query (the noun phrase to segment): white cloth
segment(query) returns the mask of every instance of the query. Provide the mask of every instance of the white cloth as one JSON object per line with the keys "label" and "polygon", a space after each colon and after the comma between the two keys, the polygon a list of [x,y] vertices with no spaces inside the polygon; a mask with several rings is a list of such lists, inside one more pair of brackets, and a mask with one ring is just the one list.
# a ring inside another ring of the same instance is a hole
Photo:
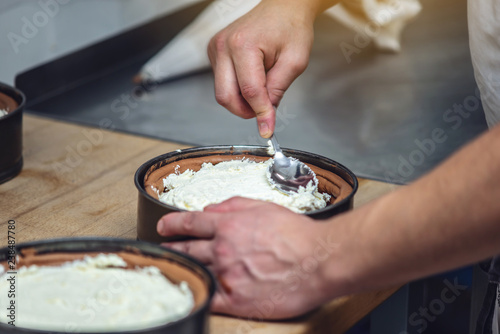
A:
{"label": "white cloth", "polygon": [[401,33],[406,24],[419,14],[422,8],[419,0],[345,0],[336,6],[330,8],[325,13],[329,15],[347,27],[359,32],[373,41],[375,46],[380,50],[392,52],[399,52],[401,49]]}
{"label": "white cloth", "polygon": [[500,330],[500,318],[499,314],[500,306],[500,287],[498,288],[497,289],[497,296],[495,304],[495,309],[493,318],[492,333],[493,334],[499,334]]}
{"label": "white cloth", "polygon": [[497,289],[497,294],[496,305],[495,310],[496,320],[494,320],[494,326],[495,324],[497,325],[492,327],[495,328],[496,326],[497,332],[497,334],[499,334],[500,332],[500,284]]}
{"label": "white cloth", "polygon": [[496,0],[469,0],[468,5],[470,46],[476,81],[479,87],[481,94],[481,98],[487,122],[490,128],[496,124],[500,123],[500,1]]}

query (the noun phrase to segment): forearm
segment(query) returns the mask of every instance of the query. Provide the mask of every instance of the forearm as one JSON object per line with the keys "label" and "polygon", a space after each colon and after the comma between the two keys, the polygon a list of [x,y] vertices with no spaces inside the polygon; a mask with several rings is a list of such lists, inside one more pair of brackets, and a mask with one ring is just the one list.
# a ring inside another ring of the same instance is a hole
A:
{"label": "forearm", "polygon": [[335,239],[339,246],[337,259],[331,258],[325,267],[327,280],[341,279],[345,283],[344,294],[365,289],[371,289],[394,284],[401,284],[414,279],[472,263],[500,253],[500,127],[499,125],[454,155],[432,172],[419,180],[361,208],[332,220],[331,224],[335,224]]}

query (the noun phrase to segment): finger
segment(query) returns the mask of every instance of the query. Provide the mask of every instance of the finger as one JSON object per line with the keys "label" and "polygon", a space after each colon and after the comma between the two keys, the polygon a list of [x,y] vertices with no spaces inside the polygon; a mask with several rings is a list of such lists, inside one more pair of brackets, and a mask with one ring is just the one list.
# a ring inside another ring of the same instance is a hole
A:
{"label": "finger", "polygon": [[214,212],[221,213],[237,211],[251,208],[263,205],[264,202],[257,200],[241,197],[233,197],[220,203],[207,206],[204,208],[204,212]]}
{"label": "finger", "polygon": [[264,54],[259,50],[249,50],[246,48],[243,47],[235,49],[232,58],[240,91],[242,95],[256,114],[259,132],[262,137],[267,138],[271,136],[274,130],[275,123],[273,106],[270,100],[266,86],[266,73],[264,65]]}
{"label": "finger", "polygon": [[240,90],[238,84],[235,71],[230,59],[229,59],[218,62],[214,72],[215,92],[215,97],[218,103],[227,109],[232,113],[242,118],[247,119],[255,117],[255,113],[247,102],[243,98],[240,94]]}
{"label": "finger", "polygon": [[217,291],[214,296],[212,300],[211,307],[211,311],[217,313],[230,314],[233,312],[231,312],[234,308],[231,304],[229,299],[226,293],[219,291]]}
{"label": "finger", "polygon": [[267,88],[269,97],[273,105],[278,106],[286,91],[297,77],[305,71],[308,61],[308,54],[303,54],[286,52],[281,54],[279,58],[272,68],[267,72]]}
{"label": "finger", "polygon": [[171,242],[162,243],[162,246],[187,254],[197,259],[205,265],[209,265],[213,263],[214,259],[212,248],[212,241],[204,240],[187,240],[189,241]]}
{"label": "finger", "polygon": [[241,97],[236,75],[232,61],[225,46],[225,41],[223,36],[215,36],[209,44],[208,50],[209,58],[211,62],[214,74],[214,79],[215,97],[218,103],[234,114],[245,119],[254,118],[255,114],[248,103]]}
{"label": "finger", "polygon": [[202,238],[213,238],[215,234],[215,230],[216,218],[215,214],[201,212],[195,211],[197,212],[177,212],[168,214],[162,217],[157,224],[157,230],[160,235],[165,236],[183,235],[188,236],[192,236]]}

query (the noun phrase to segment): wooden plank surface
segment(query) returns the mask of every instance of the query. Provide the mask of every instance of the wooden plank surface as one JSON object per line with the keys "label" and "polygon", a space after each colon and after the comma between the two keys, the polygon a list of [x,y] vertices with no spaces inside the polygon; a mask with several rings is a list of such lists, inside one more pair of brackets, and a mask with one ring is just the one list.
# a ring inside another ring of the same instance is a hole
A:
{"label": "wooden plank surface", "polygon": [[[0,242],[3,247],[7,244],[7,222],[11,219],[16,220],[16,243],[42,239],[73,236],[106,236],[136,239],[137,192],[133,179],[134,173],[141,164],[158,155],[188,147],[180,144],[145,138],[41,118],[30,115],[24,115],[24,169],[16,178],[0,186],[0,233],[4,232]],[[394,288],[386,290],[338,298],[307,315],[290,321],[264,322],[213,315],[210,321],[211,333],[305,333],[343,333],[394,292]],[[360,179],[360,186],[353,205],[359,206],[392,190],[398,186],[364,179]]]}

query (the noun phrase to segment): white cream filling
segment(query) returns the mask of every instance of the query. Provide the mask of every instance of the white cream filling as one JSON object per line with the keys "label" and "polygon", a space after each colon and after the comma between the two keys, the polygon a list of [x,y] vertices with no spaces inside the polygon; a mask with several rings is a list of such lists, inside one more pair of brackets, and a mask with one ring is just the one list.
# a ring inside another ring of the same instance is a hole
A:
{"label": "white cream filling", "polygon": [[0,109],[0,117],[2,117],[8,114],[8,112],[6,110],[2,109]]}
{"label": "white cream filling", "polygon": [[284,194],[271,186],[266,175],[268,166],[272,163],[272,159],[260,163],[244,159],[221,162],[215,165],[205,162],[197,173],[187,169],[183,174],[175,173],[167,176],[163,181],[166,192],[159,194],[159,200],[165,203],[185,210],[200,211],[208,205],[219,203],[232,197],[239,196],[272,202],[286,207],[298,213],[324,208],[331,197],[328,193],[320,194],[311,181],[306,188],[301,187],[298,192],[291,195]]}
{"label": "white cream filling", "polygon": [[272,142],[273,141],[269,140],[267,142],[268,146],[266,150],[267,153],[271,156],[273,156],[275,153],[275,151],[273,147]]}
{"label": "white cream filling", "polygon": [[15,326],[43,330],[73,332],[95,332],[132,330],[158,326],[184,317],[190,313],[194,306],[193,296],[186,282],[181,282],[178,286],[172,283],[154,265],[133,270],[122,269],[126,266],[125,260],[115,254],[101,254],[97,256],[65,263],[60,266],[32,266],[20,268],[15,277],[15,298],[8,298],[11,274],[6,273],[0,277],[0,308],[5,311],[0,312],[0,322],[7,323],[12,320],[7,317],[10,300],[15,300]]}

